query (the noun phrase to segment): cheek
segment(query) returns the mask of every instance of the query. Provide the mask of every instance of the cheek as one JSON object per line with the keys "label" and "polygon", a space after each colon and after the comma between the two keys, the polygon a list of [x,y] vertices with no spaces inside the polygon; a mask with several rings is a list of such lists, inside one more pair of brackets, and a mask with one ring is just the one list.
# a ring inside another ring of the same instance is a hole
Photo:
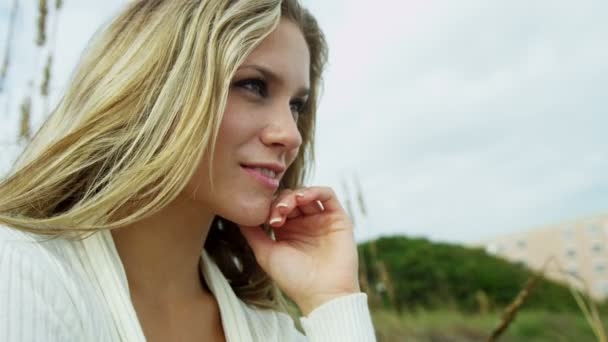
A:
{"label": "cheek", "polygon": [[207,158],[203,159],[186,189],[191,199],[196,201],[200,206],[209,210],[213,213],[238,224],[248,226],[257,226],[267,221],[271,204],[273,199],[273,195],[258,188],[247,173],[240,168],[239,161],[234,155],[233,149],[223,149],[226,145],[217,144],[214,158],[213,175],[214,193],[211,192],[210,181],[210,175],[208,170],[209,162]]}
{"label": "cheek", "polygon": [[260,191],[252,186],[246,175],[238,167],[227,169],[220,166],[221,164],[217,157],[215,166],[213,180],[215,192],[211,192],[208,169],[208,163],[201,163],[185,190],[189,198],[197,202],[201,207],[211,211],[213,213],[238,224],[248,226],[256,226],[265,222],[268,218],[270,206],[272,202],[273,196]]}
{"label": "cheek", "polygon": [[215,145],[213,165],[213,182],[215,192],[211,194],[208,156],[203,159],[188,186],[188,190],[199,203],[200,205],[210,209],[213,213],[238,224],[248,226],[255,226],[266,222],[273,198],[273,194],[262,189],[251,180],[251,176],[241,169],[239,163],[251,160],[261,147],[257,145],[258,134],[262,123],[253,109],[235,99],[229,100],[225,111]]}

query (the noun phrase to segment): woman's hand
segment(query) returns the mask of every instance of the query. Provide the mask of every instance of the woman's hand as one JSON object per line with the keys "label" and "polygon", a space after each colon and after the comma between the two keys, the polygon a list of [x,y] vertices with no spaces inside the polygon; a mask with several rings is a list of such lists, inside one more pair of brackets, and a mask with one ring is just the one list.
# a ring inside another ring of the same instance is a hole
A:
{"label": "woman's hand", "polygon": [[360,292],[358,277],[358,258],[352,223],[337,199],[333,189],[326,187],[310,187],[294,190],[285,190],[278,195],[270,208],[269,223],[273,229],[276,241],[267,236],[260,227],[239,227],[253,250],[257,261],[265,271],[289,297],[295,301],[305,316],[321,304],[340,296]]}

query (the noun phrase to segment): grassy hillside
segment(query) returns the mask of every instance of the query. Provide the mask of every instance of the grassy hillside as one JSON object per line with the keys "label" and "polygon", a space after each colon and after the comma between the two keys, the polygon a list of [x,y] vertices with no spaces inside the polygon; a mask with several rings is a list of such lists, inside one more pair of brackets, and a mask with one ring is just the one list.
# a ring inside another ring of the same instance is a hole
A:
{"label": "grassy hillside", "polygon": [[[379,342],[395,342],[399,341],[418,342],[445,342],[486,341],[500,319],[499,314],[493,313],[484,315],[460,313],[452,310],[435,310],[431,311],[421,311],[415,314],[407,313],[399,315],[393,312],[381,311],[374,311],[372,315],[377,336]],[[558,341],[574,341],[578,342],[597,341],[583,316],[576,313],[555,313],[543,311],[522,311],[511,324],[499,341],[504,342],[535,342]]]}
{"label": "grassy hillside", "polygon": [[[472,312],[500,310],[510,303],[526,283],[532,273],[524,267],[487,254],[484,250],[443,243],[434,243],[425,239],[395,236],[385,237],[359,245],[360,263],[362,284],[370,296],[371,306],[380,309],[392,309],[398,312],[449,308],[465,312]],[[551,280],[541,279],[525,302],[525,309],[544,310],[555,312],[578,312],[579,309],[568,288]]]}

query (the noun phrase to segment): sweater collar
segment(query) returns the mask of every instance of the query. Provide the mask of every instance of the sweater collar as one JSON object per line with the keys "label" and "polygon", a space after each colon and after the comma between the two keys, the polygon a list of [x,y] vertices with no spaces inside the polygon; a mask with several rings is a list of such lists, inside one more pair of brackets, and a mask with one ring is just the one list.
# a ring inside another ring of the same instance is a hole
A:
{"label": "sweater collar", "polygon": [[[91,267],[87,268],[99,285],[99,289],[108,305],[117,331],[122,341],[137,342],[146,342],[145,337],[130,296],[126,273],[109,230],[103,230],[83,240],[84,253]],[[225,277],[216,264],[203,248],[201,255],[201,270],[206,282],[218,302],[223,327],[227,342],[235,342],[240,341],[249,342],[253,341],[242,303],[235,293]]]}

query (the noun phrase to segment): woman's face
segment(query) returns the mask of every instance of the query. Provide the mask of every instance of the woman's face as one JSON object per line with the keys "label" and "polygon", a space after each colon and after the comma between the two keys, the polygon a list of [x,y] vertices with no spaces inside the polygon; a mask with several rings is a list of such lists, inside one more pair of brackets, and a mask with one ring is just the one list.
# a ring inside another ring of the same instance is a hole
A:
{"label": "woman's face", "polygon": [[[267,220],[269,208],[280,179],[295,158],[302,142],[302,138],[296,124],[299,112],[307,100],[309,81],[310,56],[306,42],[299,28],[289,20],[281,19],[277,28],[252,52],[238,69],[232,82],[216,144],[213,169],[215,192],[211,194],[209,184],[208,159],[204,159],[187,188],[203,206],[215,214],[242,225],[252,226],[261,224]],[[277,175],[268,174],[268,170],[255,169],[256,166],[273,170]]]}

